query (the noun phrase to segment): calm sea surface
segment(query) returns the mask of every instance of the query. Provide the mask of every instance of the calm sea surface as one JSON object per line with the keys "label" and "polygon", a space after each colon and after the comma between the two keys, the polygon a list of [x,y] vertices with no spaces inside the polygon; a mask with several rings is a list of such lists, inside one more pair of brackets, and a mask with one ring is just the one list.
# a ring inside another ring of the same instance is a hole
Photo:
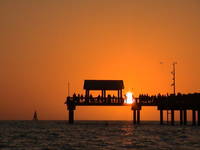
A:
{"label": "calm sea surface", "polygon": [[163,125],[164,126],[159,125],[159,122],[144,122],[140,125],[132,125],[131,121],[78,121],[73,125],[68,125],[66,121],[40,121],[36,122],[28,121],[0,121],[0,150],[59,150],[74,150],[78,149],[85,150],[93,150],[91,149],[100,150],[118,150],[129,149],[133,150],[137,149],[146,150],[155,150],[159,149],[166,150],[172,149],[187,150],[200,150],[200,127],[187,126],[183,126],[175,125],[177,126]]}

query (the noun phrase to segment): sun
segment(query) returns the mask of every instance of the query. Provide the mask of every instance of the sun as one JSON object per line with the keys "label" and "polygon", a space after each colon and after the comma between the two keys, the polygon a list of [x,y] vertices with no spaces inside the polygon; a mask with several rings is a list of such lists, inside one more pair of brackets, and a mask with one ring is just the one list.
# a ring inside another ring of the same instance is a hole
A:
{"label": "sun", "polygon": [[126,94],[126,98],[125,103],[128,104],[132,104],[134,101],[133,97],[133,93],[131,92],[127,92]]}

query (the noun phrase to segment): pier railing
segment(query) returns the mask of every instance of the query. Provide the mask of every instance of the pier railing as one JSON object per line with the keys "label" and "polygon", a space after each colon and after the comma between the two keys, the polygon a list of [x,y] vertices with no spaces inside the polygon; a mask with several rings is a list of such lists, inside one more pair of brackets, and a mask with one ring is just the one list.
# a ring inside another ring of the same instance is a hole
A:
{"label": "pier railing", "polygon": [[[200,93],[195,93],[193,94],[182,94],[172,95],[174,94],[168,95],[153,95],[151,96],[142,94],[137,98],[135,98],[135,103],[133,103],[134,105],[145,106],[158,106],[159,108],[166,109],[170,108],[177,109],[181,108],[194,109],[200,109]],[[67,97],[65,104],[72,103],[75,105],[79,106],[90,105],[109,105],[107,106],[114,105],[131,105],[125,103],[125,99],[124,98],[112,97],[111,96],[105,97],[88,97],[78,96],[74,96],[72,97]]]}
{"label": "pier railing", "polygon": [[172,95],[174,94],[168,95],[156,95],[152,96],[146,95],[140,95],[138,99],[139,99],[139,104],[142,106],[159,106],[159,108],[168,108],[177,109],[181,108],[190,109],[200,109],[200,93],[194,93],[192,94],[182,94]]}
{"label": "pier railing", "polygon": [[110,105],[108,106],[113,105],[123,105],[125,104],[125,100],[123,98],[111,97],[107,97],[103,98],[99,97],[84,97],[75,96],[71,97],[67,97],[65,104],[69,104],[74,103],[74,105],[80,106],[91,105]]}

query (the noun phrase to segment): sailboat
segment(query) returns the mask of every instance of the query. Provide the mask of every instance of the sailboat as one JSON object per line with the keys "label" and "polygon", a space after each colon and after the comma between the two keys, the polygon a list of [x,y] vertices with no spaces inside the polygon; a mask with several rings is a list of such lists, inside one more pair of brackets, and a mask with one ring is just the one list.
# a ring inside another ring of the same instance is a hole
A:
{"label": "sailboat", "polygon": [[33,121],[37,121],[38,120],[37,113],[35,110],[33,117]]}

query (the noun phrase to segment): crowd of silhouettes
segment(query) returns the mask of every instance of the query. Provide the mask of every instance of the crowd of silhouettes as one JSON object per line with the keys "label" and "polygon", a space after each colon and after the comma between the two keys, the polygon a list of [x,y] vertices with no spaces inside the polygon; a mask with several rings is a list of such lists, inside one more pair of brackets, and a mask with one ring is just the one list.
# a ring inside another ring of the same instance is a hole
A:
{"label": "crowd of silhouettes", "polygon": [[[138,96],[137,102],[142,105],[166,105],[183,106],[196,107],[200,108],[200,93],[187,94],[183,94],[179,93],[175,95],[173,94],[169,94],[163,95],[159,94],[155,95],[142,94]],[[91,93],[89,96],[85,96],[78,94],[76,96],[75,92],[72,97],[67,97],[67,99],[66,103],[71,105],[82,104],[122,104],[124,103],[124,99],[109,95],[106,96],[108,97],[103,97],[99,95],[97,97],[93,97],[93,96]]]}
{"label": "crowd of silhouettes", "polygon": [[143,94],[139,95],[139,100],[140,104],[145,104],[162,105],[166,105],[168,104],[173,105],[192,106],[196,106],[200,107],[200,93],[184,94],[179,93],[175,95],[173,94],[169,94],[163,95],[159,94],[157,95],[153,95]]}
{"label": "crowd of silhouettes", "polygon": [[91,94],[88,96],[83,96],[82,94],[80,95],[81,94],[76,94],[74,93],[72,97],[73,98],[68,97],[66,102],[67,104],[67,101],[72,101],[76,104],[109,104],[122,103],[124,102],[123,98],[119,98],[114,95],[112,97],[109,93],[107,96],[108,97],[103,97],[100,95],[96,96],[98,97],[93,97],[93,95]]}

